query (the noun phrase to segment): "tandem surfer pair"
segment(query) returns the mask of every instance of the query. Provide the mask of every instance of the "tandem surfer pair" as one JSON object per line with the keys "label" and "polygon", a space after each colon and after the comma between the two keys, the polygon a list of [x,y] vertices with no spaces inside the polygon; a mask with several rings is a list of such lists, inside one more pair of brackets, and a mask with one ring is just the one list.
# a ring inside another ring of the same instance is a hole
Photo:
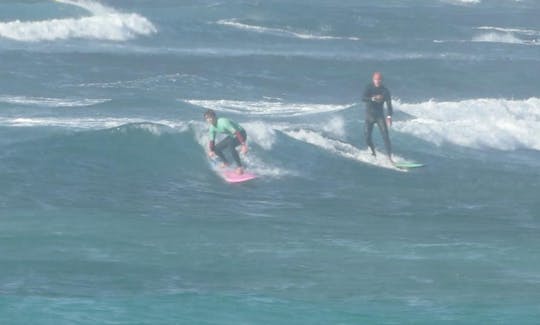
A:
{"label": "tandem surfer pair", "polygon": [[[388,129],[391,126],[393,110],[391,100],[390,92],[382,83],[383,78],[381,72],[375,72],[372,77],[372,83],[367,85],[363,94],[362,99],[366,104],[364,132],[367,145],[370,149],[373,156],[376,156],[375,147],[372,140],[372,133],[374,125],[377,124],[383,138],[386,151],[389,160],[393,163],[391,151],[391,146]],[[218,156],[222,163],[222,168],[230,165],[223,151],[229,151],[237,166],[236,173],[240,175],[245,171],[236,148],[241,145],[241,152],[245,155],[248,151],[246,131],[237,123],[229,119],[221,117],[218,118],[213,110],[209,109],[204,113],[204,117],[209,125],[209,149],[208,154],[210,158],[214,159]],[[217,144],[215,144],[216,136],[220,133],[228,135]],[[384,106],[386,102],[387,113],[385,115]]]}

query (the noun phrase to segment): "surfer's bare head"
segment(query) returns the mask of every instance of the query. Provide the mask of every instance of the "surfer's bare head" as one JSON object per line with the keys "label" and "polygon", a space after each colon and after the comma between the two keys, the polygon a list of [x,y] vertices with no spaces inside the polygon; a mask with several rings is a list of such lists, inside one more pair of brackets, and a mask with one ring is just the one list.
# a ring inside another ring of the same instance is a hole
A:
{"label": "surfer's bare head", "polygon": [[379,87],[382,83],[383,78],[382,73],[378,72],[374,72],[372,78],[373,84],[377,87]]}

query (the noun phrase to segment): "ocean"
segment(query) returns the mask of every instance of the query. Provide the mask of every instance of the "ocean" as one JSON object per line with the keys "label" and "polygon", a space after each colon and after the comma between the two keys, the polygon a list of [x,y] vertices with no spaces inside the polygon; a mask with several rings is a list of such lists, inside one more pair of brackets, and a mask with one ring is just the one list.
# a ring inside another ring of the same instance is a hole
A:
{"label": "ocean", "polygon": [[[538,324],[540,315],[540,2],[536,0],[413,0],[407,1],[247,0],[5,0],[0,3],[0,324]],[[242,159],[259,178],[242,184],[226,184],[213,169],[206,155],[208,129],[202,114],[209,108],[241,124],[247,131],[250,151]],[[421,162],[425,167],[406,170],[396,169],[386,158],[382,139],[377,127],[372,134],[379,154],[373,158],[365,144],[362,94],[374,71],[381,71],[394,103],[394,118],[390,134],[395,159]]]}

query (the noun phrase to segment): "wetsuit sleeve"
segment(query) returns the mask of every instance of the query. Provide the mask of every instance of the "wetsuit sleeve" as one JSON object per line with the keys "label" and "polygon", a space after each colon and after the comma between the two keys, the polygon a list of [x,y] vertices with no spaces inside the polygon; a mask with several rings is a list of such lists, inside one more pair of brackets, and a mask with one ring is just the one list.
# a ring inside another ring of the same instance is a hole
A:
{"label": "wetsuit sleeve", "polygon": [[241,144],[245,144],[245,139],[241,133],[240,131],[236,131],[235,134],[236,137]]}
{"label": "wetsuit sleeve", "polygon": [[209,144],[208,142],[209,149],[210,151],[214,151],[215,145],[215,138],[216,134],[215,130],[211,127],[209,133]]}
{"label": "wetsuit sleeve", "polygon": [[387,115],[392,116],[393,114],[393,109],[392,105],[390,92],[389,92],[387,88],[385,94],[385,99],[387,107]]}

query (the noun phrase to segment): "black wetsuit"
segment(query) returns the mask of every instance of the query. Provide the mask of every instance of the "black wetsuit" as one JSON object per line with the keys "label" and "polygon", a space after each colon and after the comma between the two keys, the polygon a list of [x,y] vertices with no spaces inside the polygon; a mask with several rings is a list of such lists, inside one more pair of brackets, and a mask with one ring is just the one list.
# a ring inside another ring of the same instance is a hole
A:
{"label": "black wetsuit", "polygon": [[[391,145],[388,130],[385,119],[384,108],[383,106],[385,102],[388,110],[387,115],[392,116],[393,112],[390,93],[386,87],[382,85],[375,87],[371,82],[365,89],[362,99],[366,103],[365,120],[364,133],[367,145],[371,150],[374,156],[375,154],[375,150],[372,138],[372,133],[374,124],[377,123],[382,136],[384,140],[386,150],[389,157],[391,157]],[[372,100],[372,97],[378,95],[383,95],[383,101],[377,102]]]}

